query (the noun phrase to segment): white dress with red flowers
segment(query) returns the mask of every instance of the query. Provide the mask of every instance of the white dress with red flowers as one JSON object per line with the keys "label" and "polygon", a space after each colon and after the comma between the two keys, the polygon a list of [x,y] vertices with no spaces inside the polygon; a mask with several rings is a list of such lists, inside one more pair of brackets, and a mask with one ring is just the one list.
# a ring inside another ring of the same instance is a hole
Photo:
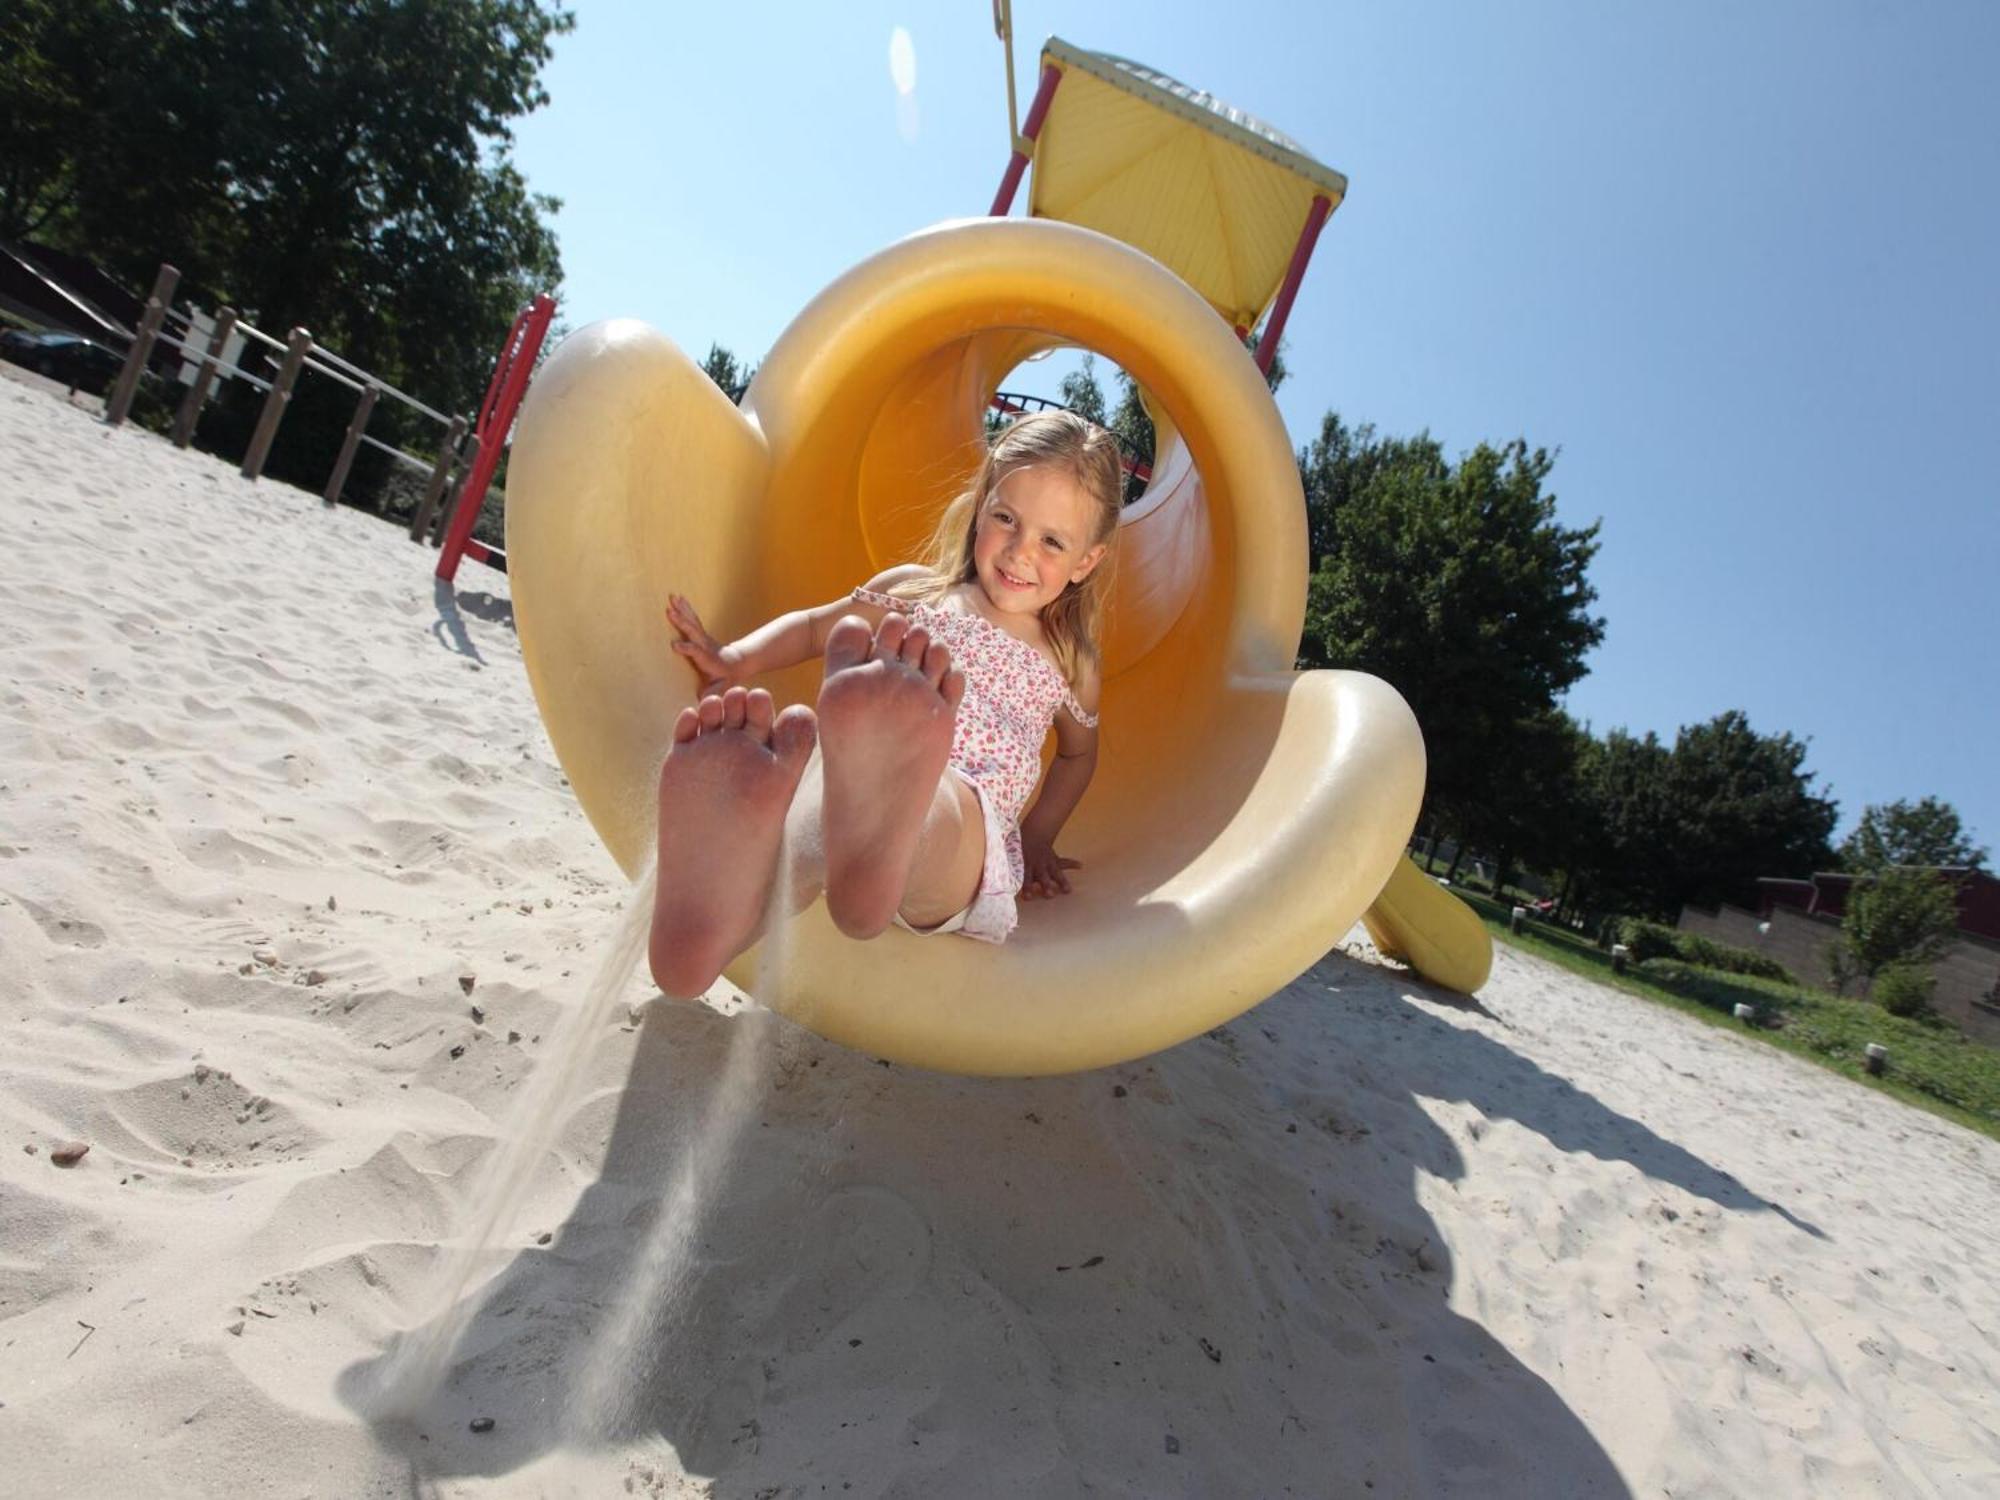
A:
{"label": "white dress with red flowers", "polygon": [[967,686],[957,716],[948,767],[970,785],[979,800],[986,832],[985,866],[980,889],[956,931],[995,944],[1004,941],[1017,923],[1016,898],[1026,876],[1019,823],[1041,775],[1041,750],[1058,711],[1067,711],[1083,727],[1096,727],[1097,718],[1083,710],[1058,667],[1042,651],[977,615],[856,587],[855,599],[902,613],[948,649]]}

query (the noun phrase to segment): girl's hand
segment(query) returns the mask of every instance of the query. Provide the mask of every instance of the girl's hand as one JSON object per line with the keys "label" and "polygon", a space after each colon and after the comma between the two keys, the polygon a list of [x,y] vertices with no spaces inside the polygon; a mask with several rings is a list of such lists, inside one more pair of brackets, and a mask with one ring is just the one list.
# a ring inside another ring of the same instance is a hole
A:
{"label": "girl's hand", "polygon": [[1057,855],[1051,844],[1024,838],[1023,847],[1025,878],[1020,894],[1025,899],[1049,898],[1070,893],[1071,887],[1066,871],[1081,868],[1080,861]]}
{"label": "girl's hand", "polygon": [[672,644],[674,651],[688,660],[700,681],[700,690],[703,695],[719,693],[743,680],[740,660],[733,651],[711,635],[703,624],[691,603],[682,596],[671,594],[665,612],[667,620],[682,637]]}

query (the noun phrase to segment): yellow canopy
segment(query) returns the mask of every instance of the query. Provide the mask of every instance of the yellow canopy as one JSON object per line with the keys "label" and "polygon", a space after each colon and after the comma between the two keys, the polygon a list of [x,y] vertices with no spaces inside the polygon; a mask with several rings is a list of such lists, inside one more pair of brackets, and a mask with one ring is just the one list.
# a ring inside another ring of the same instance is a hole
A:
{"label": "yellow canopy", "polygon": [[1041,60],[1062,74],[1034,145],[1030,214],[1096,229],[1146,252],[1178,274],[1236,328],[1252,329],[1276,296],[1315,196],[1324,196],[1336,208],[1346,193],[1347,178],[1313,159],[1299,144],[1252,116],[1141,64],[1048,39]]}

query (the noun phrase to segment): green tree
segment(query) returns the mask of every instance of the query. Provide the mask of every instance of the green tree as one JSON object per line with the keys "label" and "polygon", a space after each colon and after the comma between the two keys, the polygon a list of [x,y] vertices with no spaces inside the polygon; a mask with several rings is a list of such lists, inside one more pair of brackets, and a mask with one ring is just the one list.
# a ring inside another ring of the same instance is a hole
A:
{"label": "green tree", "polygon": [[1100,426],[1107,425],[1106,396],[1096,376],[1094,355],[1086,351],[1079,367],[1064,376],[1059,387],[1062,401],[1071,411]]}
{"label": "green tree", "polygon": [[1951,881],[1930,870],[1894,866],[1856,882],[1848,897],[1842,940],[1855,972],[1868,981],[1894,966],[1928,967],[1950,949],[1956,933],[1958,916],[1955,889]]}
{"label": "green tree", "polygon": [[[1482,444],[1453,466],[1429,436],[1381,445],[1338,441],[1336,420],[1322,427],[1321,471],[1309,477],[1309,527],[1325,539],[1311,583],[1301,666],[1358,668],[1385,678],[1408,700],[1425,735],[1429,764],[1426,810],[1453,831],[1478,840],[1522,819],[1522,771],[1551,739],[1550,719],[1559,695],[1585,673],[1584,656],[1602,638],[1603,622],[1588,611],[1596,596],[1586,577],[1598,527],[1565,528],[1555,520],[1555,497],[1543,491],[1553,458],[1518,441],[1498,449]],[[1343,458],[1365,457],[1366,473],[1340,472]]]}
{"label": "green tree", "polygon": [[731,400],[739,400],[755,373],[755,368],[746,361],[739,361],[733,352],[718,343],[713,342],[702,364],[703,371]]}
{"label": "green tree", "polygon": [[1975,843],[1952,804],[1929,796],[1914,803],[1904,800],[1866,807],[1856,827],[1841,844],[1838,855],[1842,869],[1854,872],[1872,872],[1899,865],[1941,868],[1984,869],[1988,851]]}
{"label": "green tree", "polygon": [[1803,769],[1807,745],[1788,733],[1758,734],[1740,710],[1730,710],[1705,723],[1680,729],[1669,763],[1665,790],[1667,823],[1662,835],[1667,866],[1656,912],[1671,921],[1682,905],[1751,902],[1760,876],[1807,873],[1829,861],[1829,838],[1838,815],[1835,801],[1814,791],[1815,774]]}
{"label": "green tree", "polygon": [[[182,269],[181,300],[232,305],[270,332],[302,325],[345,356],[439,408],[467,410],[480,398],[507,325],[530,295],[560,280],[552,199],[530,192],[510,156],[510,121],[547,102],[539,74],[572,17],[537,0],[301,0],[282,6],[235,0],[29,0],[10,11],[0,38],[0,222],[93,258],[142,288],[163,259]],[[318,482],[354,397],[309,376],[272,456],[272,471],[305,470]],[[384,404],[377,432],[395,438],[406,417]]]}

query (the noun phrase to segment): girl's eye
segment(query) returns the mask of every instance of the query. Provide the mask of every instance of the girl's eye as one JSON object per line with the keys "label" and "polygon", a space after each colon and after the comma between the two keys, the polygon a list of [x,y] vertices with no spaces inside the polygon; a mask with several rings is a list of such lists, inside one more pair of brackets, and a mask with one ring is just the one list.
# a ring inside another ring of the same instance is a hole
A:
{"label": "girl's eye", "polygon": [[1044,545],[1048,547],[1051,551],[1060,552],[1064,549],[1060,540],[1052,536],[1044,537]]}

